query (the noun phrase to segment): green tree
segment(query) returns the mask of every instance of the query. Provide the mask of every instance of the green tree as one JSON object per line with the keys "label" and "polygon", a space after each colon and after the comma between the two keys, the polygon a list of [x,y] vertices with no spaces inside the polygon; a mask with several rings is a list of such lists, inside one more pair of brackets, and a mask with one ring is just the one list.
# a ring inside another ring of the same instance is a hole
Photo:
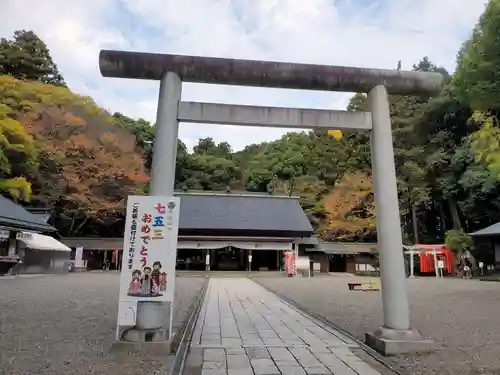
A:
{"label": "green tree", "polygon": [[460,230],[453,229],[445,233],[445,244],[447,248],[455,253],[458,260],[459,260],[460,264],[459,268],[462,270],[464,266],[468,263],[472,270],[476,269],[477,267],[475,259],[471,252],[473,248],[473,242],[471,237],[466,233]]}
{"label": "green tree", "polygon": [[492,173],[500,177],[500,135],[498,115],[500,108],[500,0],[489,0],[486,8],[475,27],[470,38],[462,46],[458,55],[457,68],[453,80],[459,99],[469,104],[475,112],[473,120],[481,125],[480,129],[471,135],[471,148],[479,161],[483,161]]}
{"label": "green tree", "polygon": [[228,142],[221,142],[217,145],[212,138],[208,137],[208,138],[199,139],[198,144],[193,147],[193,152],[196,154],[202,154],[215,156],[227,158],[231,158],[232,149]]}
{"label": "green tree", "polygon": [[111,116],[114,123],[125,129],[135,137],[137,149],[145,156],[145,166],[149,171],[151,167],[153,150],[154,138],[154,128],[151,123],[141,118],[137,120],[133,119],[118,112],[116,112]]}
{"label": "green tree", "polygon": [[[415,131],[425,155],[424,162],[426,174],[425,179],[428,186],[431,200],[430,205],[435,208],[439,206],[438,211],[443,212],[438,215],[439,219],[433,227],[439,230],[433,234],[443,236],[447,227],[462,229],[462,221],[458,205],[458,201],[462,193],[460,182],[461,177],[469,165],[469,160],[465,161],[469,147],[465,144],[469,131],[468,120],[471,114],[469,107],[458,101],[450,90],[446,88],[442,94],[425,104],[416,121]],[[451,224],[446,223],[446,217],[451,217]],[[447,214],[443,215],[446,209]]]}
{"label": "green tree", "polygon": [[8,40],[4,38],[0,39],[0,75],[11,75],[19,79],[38,80],[44,83],[62,86],[67,86],[56,65],[53,61],[48,48],[44,42],[32,31],[19,30],[14,32],[13,40]]}
{"label": "green tree", "polygon": [[[135,141],[138,152],[144,156],[144,164],[147,171],[150,171],[152,164],[153,151],[155,135],[155,130],[153,125],[148,121],[141,118],[136,120],[117,112],[112,115],[112,122],[116,124],[124,129],[135,137]],[[186,145],[180,140],[178,140],[176,167],[175,176],[175,184],[176,188],[182,188],[188,176],[188,171],[190,164],[190,156],[188,153]]]}
{"label": "green tree", "polygon": [[487,6],[475,27],[470,38],[463,44],[458,54],[458,61],[456,71],[453,78],[453,82],[456,87],[459,98],[468,103],[474,109],[486,112],[491,110],[500,108],[500,40],[499,35],[500,31],[500,0],[488,0]]}
{"label": "green tree", "polygon": [[182,183],[184,188],[195,190],[224,190],[231,187],[233,183],[241,178],[241,173],[239,169],[232,160],[213,155],[199,154],[193,154],[188,160],[188,167],[185,171],[184,181]]}

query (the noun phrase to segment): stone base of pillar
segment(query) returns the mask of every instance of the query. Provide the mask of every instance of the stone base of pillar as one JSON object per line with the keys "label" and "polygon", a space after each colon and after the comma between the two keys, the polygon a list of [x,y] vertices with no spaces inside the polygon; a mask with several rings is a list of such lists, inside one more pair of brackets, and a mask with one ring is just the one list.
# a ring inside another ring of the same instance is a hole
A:
{"label": "stone base of pillar", "polygon": [[130,328],[123,331],[120,336],[120,340],[113,343],[110,349],[111,352],[129,353],[131,352],[152,353],[165,356],[171,354],[172,344],[169,339],[168,330],[164,329],[150,329],[152,330],[144,329]]}
{"label": "stone base of pillar", "polygon": [[168,332],[161,330],[155,330],[153,331],[132,329],[123,335],[123,341],[117,341],[112,344],[110,350],[111,352],[126,353],[136,352],[137,353],[149,353],[157,355],[163,355],[168,356],[172,351],[172,345],[168,338]]}
{"label": "stone base of pillar", "polygon": [[435,351],[435,345],[433,340],[424,338],[418,330],[411,329],[409,330],[398,330],[382,327],[373,333],[365,333],[365,343],[376,351],[385,356],[391,356],[415,353],[427,353]]}
{"label": "stone base of pillar", "polygon": [[[125,326],[119,326],[119,341],[114,345],[117,347],[130,348],[128,350],[142,350],[142,343],[148,347],[155,346],[159,348],[158,351],[163,352],[168,351],[170,347],[169,332],[168,328],[171,309],[171,303],[158,301],[138,301],[137,306],[135,327]],[[151,350],[157,350],[156,347]]]}
{"label": "stone base of pillar", "polygon": [[123,340],[126,342],[168,342],[168,330],[162,329],[143,330],[141,329],[131,329],[123,335]]}

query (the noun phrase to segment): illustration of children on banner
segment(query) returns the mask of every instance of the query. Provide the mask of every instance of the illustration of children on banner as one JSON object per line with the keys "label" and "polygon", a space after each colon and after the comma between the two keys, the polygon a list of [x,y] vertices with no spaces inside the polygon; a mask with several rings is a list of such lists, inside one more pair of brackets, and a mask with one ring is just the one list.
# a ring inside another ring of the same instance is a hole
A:
{"label": "illustration of children on banner", "polygon": [[160,290],[161,292],[165,292],[167,287],[167,274],[166,272],[162,272],[160,275]]}
{"label": "illustration of children on banner", "polygon": [[154,261],[152,267],[146,265],[142,271],[138,269],[134,270],[131,275],[131,279],[128,290],[127,295],[135,297],[158,297],[163,295],[160,293],[166,291],[167,283],[167,275],[165,272],[161,272],[162,265],[160,261]]}

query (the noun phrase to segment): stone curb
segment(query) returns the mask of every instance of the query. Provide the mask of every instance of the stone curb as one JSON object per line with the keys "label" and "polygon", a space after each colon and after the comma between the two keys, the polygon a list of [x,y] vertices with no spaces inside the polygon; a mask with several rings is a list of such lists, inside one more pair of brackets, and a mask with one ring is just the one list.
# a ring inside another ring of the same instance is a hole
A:
{"label": "stone curb", "polygon": [[189,349],[194,330],[197,320],[200,311],[208,288],[209,278],[206,278],[205,283],[200,293],[193,309],[187,321],[181,330],[182,334],[178,343],[174,343],[177,347],[175,354],[171,359],[169,364],[167,367],[167,375],[181,375],[183,371],[185,362]]}

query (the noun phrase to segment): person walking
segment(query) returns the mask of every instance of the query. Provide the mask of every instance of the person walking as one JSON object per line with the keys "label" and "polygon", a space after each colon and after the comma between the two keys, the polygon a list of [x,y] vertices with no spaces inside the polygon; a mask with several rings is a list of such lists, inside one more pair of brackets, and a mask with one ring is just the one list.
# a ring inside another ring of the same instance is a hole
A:
{"label": "person walking", "polygon": [[465,264],[463,268],[464,272],[464,278],[468,279],[472,278],[471,270],[468,264]]}
{"label": "person walking", "polygon": [[109,270],[110,265],[110,261],[106,258],[103,263],[103,271],[105,272]]}

